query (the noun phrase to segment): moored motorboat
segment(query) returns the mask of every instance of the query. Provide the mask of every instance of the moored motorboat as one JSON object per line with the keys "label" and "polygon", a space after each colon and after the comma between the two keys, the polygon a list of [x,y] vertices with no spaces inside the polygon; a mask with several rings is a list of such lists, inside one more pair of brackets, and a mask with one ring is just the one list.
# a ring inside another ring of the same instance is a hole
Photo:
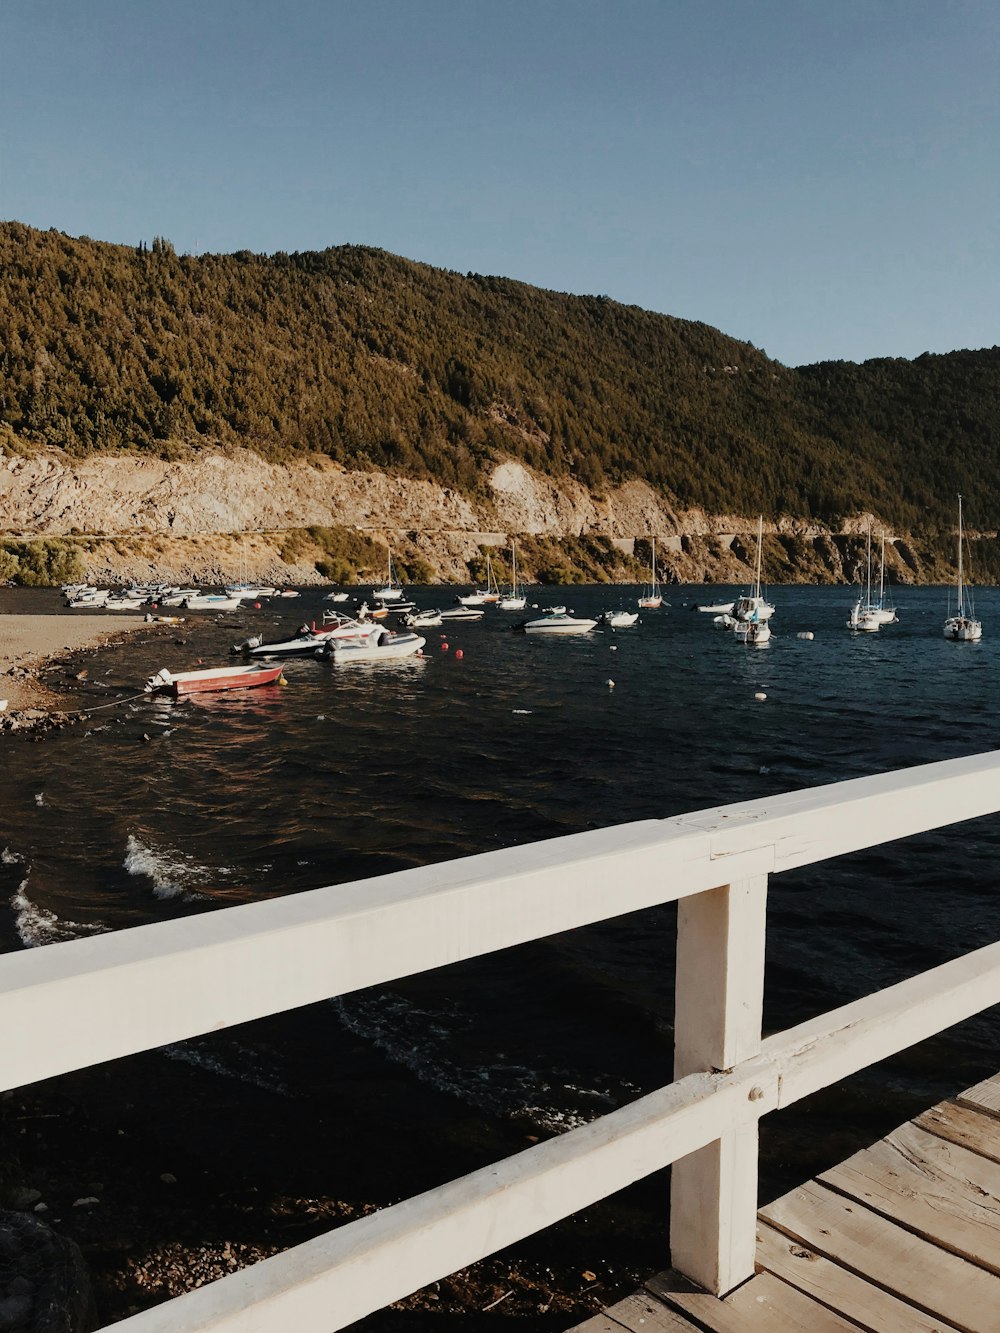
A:
{"label": "moored motorboat", "polygon": [[72,595],[67,601],[67,605],[74,609],[92,609],[98,607],[103,608],[107,603],[109,595],[109,589],[93,589]]}
{"label": "moored motorboat", "polygon": [[368,639],[344,640],[329,640],[316,649],[316,654],[337,664],[390,660],[412,656],[420,652],[426,642],[425,638],[413,633],[394,633],[382,627],[377,627],[377,633]]}
{"label": "moored motorboat", "polygon": [[263,642],[259,636],[254,636],[233,647],[233,652],[242,652],[250,656],[290,656],[298,654],[308,654],[314,652],[317,645],[323,641],[323,637],[308,627],[303,627],[293,638],[276,642]]}
{"label": "moored motorboat", "polygon": [[714,604],[698,604],[695,609],[699,612],[703,613],[720,614],[728,615],[732,613],[735,605],[733,601]]}
{"label": "moored motorboat", "polygon": [[439,613],[442,622],[447,621],[474,621],[481,620],[485,614],[484,610],[465,605],[444,610]]}
{"label": "moored motorboat", "polygon": [[227,596],[250,600],[261,598],[271,598],[279,595],[279,590],[273,586],[263,585],[256,585],[248,583],[226,585],[224,590]]}
{"label": "moored motorboat", "polygon": [[631,627],[637,623],[639,618],[638,612],[620,611],[606,611],[601,617],[601,622],[613,628]]}
{"label": "moored motorboat", "polygon": [[316,626],[315,622],[301,625],[295,637],[284,641],[269,643],[263,642],[258,635],[234,647],[233,651],[246,653],[252,656],[286,656],[315,653],[317,648],[330,639],[368,640],[378,632],[381,627],[371,622],[362,622],[349,617],[334,614],[325,617],[322,625]]}
{"label": "moored motorboat", "polygon": [[185,604],[188,598],[201,596],[201,590],[197,588],[174,588],[162,594],[157,600],[160,607],[177,608]]}
{"label": "moored motorboat", "polygon": [[[229,597],[223,594],[203,594],[184,598],[179,604],[182,608],[190,610],[228,611],[238,609],[242,604],[242,599],[238,597]],[[168,605],[173,603],[167,601]]]}
{"label": "moored motorboat", "polygon": [[550,615],[526,622],[515,627],[527,633],[539,633],[557,635],[584,634],[594,629],[597,623],[595,619],[575,617],[565,613]]}
{"label": "moored motorboat", "polygon": [[318,628],[313,621],[310,627],[313,633],[320,637],[341,638],[348,639],[373,637],[378,630],[378,626],[370,621],[358,619],[341,614],[325,612],[323,618],[323,622]]}
{"label": "moored motorboat", "polygon": [[281,665],[264,667],[246,664],[233,667],[208,668],[177,673],[164,669],[148,679],[145,686],[145,692],[170,693],[177,697],[190,694],[249,688],[275,683],[282,680],[282,669]]}
{"label": "moored motorboat", "polygon": [[402,616],[402,624],[411,627],[434,627],[442,624],[442,612],[437,609],[426,609],[428,610],[410,612]]}

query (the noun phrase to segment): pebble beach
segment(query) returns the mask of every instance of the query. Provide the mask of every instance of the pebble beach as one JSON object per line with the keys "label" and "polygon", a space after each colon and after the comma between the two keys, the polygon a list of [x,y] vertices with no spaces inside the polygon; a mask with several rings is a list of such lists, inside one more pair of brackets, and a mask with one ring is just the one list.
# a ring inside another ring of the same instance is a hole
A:
{"label": "pebble beach", "polygon": [[116,615],[89,615],[27,614],[19,615],[1,614],[0,619],[0,701],[6,700],[10,710],[44,706],[53,700],[39,679],[38,672],[49,659],[60,654],[97,646],[112,636],[139,628],[143,623],[141,619],[129,619]]}

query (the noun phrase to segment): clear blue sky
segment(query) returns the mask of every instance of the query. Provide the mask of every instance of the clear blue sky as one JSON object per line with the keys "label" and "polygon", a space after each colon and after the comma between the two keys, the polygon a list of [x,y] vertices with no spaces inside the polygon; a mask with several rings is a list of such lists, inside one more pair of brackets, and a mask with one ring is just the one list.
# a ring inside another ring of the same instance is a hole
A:
{"label": "clear blue sky", "polygon": [[503,274],[552,289],[590,293],[713,324],[790,364],[1000,344],[1000,4],[985,0],[404,0],[0,0],[0,217],[126,243],[163,234],[181,251],[298,250],[361,242],[456,271]]}

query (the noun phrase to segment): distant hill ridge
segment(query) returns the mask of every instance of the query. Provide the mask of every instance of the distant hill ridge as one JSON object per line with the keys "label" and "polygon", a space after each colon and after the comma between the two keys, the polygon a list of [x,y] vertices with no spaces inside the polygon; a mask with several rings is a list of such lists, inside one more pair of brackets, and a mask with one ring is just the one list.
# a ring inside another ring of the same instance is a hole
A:
{"label": "distant hill ridge", "polygon": [[555,478],[572,476],[597,493],[635,477],[648,481],[678,505],[719,513],[787,515],[836,525],[842,516],[872,510],[902,532],[950,527],[957,490],[967,494],[969,525],[995,528],[1000,517],[1000,349],[789,368],[707,326],[622,305],[602,296],[581,297],[545,291],[503,278],[454,274],[358,245],[298,254],[177,255],[166,240],[126,247],[0,222],[0,445],[54,444],[75,455],[130,449],[176,459],[189,446],[244,445],[275,461],[318,452],[346,465],[432,479],[469,495],[480,493],[493,461],[511,457]]}

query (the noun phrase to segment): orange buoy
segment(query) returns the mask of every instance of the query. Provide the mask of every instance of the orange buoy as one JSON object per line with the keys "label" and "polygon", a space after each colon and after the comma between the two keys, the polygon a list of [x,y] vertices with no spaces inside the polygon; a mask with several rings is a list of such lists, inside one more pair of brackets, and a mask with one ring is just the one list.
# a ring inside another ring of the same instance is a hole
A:
{"label": "orange buoy", "polygon": [[460,649],[456,650],[454,655],[456,659],[462,659],[464,656],[463,650]]}
{"label": "orange buoy", "polygon": [[440,646],[442,652],[447,652],[449,648],[449,644],[446,642],[442,642]]}
{"label": "orange buoy", "polygon": [[261,603],[257,600],[253,605],[255,610],[256,609],[261,609]]}

